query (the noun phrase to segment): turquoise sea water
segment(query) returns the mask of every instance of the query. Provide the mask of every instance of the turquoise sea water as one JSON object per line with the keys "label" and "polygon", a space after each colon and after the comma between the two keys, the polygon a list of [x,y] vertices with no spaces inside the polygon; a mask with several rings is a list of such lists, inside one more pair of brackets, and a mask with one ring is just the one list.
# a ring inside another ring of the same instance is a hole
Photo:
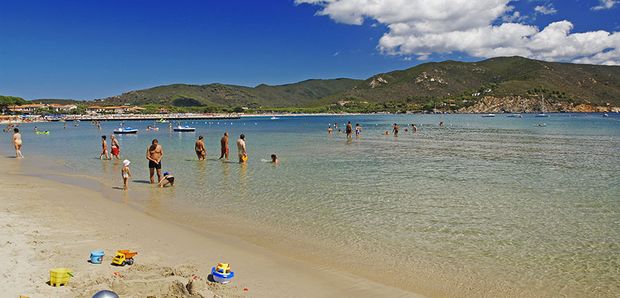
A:
{"label": "turquoise sea water", "polygon": [[[620,116],[603,117],[599,114],[555,114],[547,119],[526,115],[522,118],[483,118],[478,115],[377,115],[262,118],[183,122],[198,128],[195,133],[171,133],[163,123],[158,133],[143,130],[153,122],[126,122],[125,125],[140,129],[139,134],[119,136],[122,157],[131,160],[134,177],[128,200],[148,212],[163,213],[184,224],[220,230],[287,253],[316,261],[319,265],[334,266],[397,286],[426,293],[477,295],[483,293],[522,295],[614,296],[620,294]],[[40,130],[51,130],[50,135],[34,135],[34,124],[22,125],[25,155],[45,156],[59,162],[63,170],[95,177],[110,189],[121,185],[120,163],[98,160],[101,134],[110,135],[119,122],[104,122],[101,131],[85,121],[75,128],[69,121],[65,130],[62,123],[36,124]],[[155,190],[143,182],[148,179],[145,151],[152,138],[158,138],[165,151],[163,167],[175,173],[177,185],[173,189]],[[250,160],[246,166],[218,161],[220,137],[225,130],[230,133],[231,161],[236,161],[235,140],[241,132],[246,135]],[[362,137],[347,140],[343,133],[326,134],[328,124],[338,122],[343,131],[346,121],[363,125]],[[197,135],[206,136],[208,161],[198,162],[192,148]],[[401,124],[399,137],[382,135],[393,123]],[[279,167],[266,163],[271,153],[276,153],[282,161]],[[3,153],[10,153],[9,133],[0,144]],[[419,129],[415,134],[404,129],[415,122]],[[146,195],[132,197],[132,190]],[[445,121],[445,128],[438,128],[439,121]]]}

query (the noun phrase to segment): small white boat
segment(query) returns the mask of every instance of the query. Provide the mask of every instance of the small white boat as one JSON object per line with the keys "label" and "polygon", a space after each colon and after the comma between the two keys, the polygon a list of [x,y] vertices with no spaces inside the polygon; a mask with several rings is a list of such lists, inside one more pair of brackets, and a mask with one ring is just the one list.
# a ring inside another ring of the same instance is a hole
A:
{"label": "small white boat", "polygon": [[135,134],[139,131],[138,130],[130,127],[123,127],[116,129],[112,132],[115,134]]}
{"label": "small white boat", "polygon": [[606,112],[605,114],[604,112],[603,117],[609,117],[609,116]]}
{"label": "small white boat", "polygon": [[549,115],[545,113],[538,113],[540,114],[536,114],[535,117],[540,117],[538,118],[543,117],[549,117]]}
{"label": "small white boat", "polygon": [[193,132],[197,129],[192,127],[186,126],[180,126],[180,125],[178,126],[173,128],[173,131],[178,132]]}
{"label": "small white boat", "polygon": [[522,115],[520,114],[510,114],[512,115],[508,115],[505,117],[514,118],[522,118]]}
{"label": "small white boat", "polygon": [[485,114],[481,116],[487,118],[494,117],[497,115],[493,114]]}
{"label": "small white boat", "polygon": [[273,120],[277,120],[281,118],[274,116],[273,116],[269,119]]}

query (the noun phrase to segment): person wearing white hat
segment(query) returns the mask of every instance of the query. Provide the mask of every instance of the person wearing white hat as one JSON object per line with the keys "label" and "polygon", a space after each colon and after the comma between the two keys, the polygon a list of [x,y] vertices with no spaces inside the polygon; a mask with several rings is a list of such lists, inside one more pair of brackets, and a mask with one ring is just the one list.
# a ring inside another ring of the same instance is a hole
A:
{"label": "person wearing white hat", "polygon": [[121,172],[124,184],[124,185],[123,189],[126,190],[128,189],[128,180],[131,176],[131,172],[130,171],[129,166],[131,162],[128,160],[124,160],[123,162],[123,166]]}

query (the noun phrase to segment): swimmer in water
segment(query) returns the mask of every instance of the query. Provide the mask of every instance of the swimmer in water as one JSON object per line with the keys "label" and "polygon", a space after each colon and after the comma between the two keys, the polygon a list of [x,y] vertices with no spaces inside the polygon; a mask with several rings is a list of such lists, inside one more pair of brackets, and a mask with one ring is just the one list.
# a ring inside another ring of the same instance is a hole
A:
{"label": "swimmer in water", "polygon": [[111,149],[112,157],[113,155],[116,159],[120,159],[120,145],[118,141],[114,135],[112,135],[110,136],[111,140]]}
{"label": "swimmer in water", "polygon": [[12,139],[16,154],[16,158],[23,158],[23,156],[21,152],[22,144],[22,140],[21,135],[18,128],[14,128],[13,130],[14,132],[13,137]]}
{"label": "swimmer in water", "polygon": [[349,121],[346,126],[346,129],[345,130],[347,138],[351,138],[352,134],[352,126],[350,121]]}
{"label": "swimmer in water", "polygon": [[332,135],[331,134],[333,133],[333,129],[330,124],[327,130],[328,134]]}
{"label": "swimmer in water", "polygon": [[359,138],[360,134],[361,136],[362,127],[357,123],[356,122],[355,128],[355,132],[356,138]]}
{"label": "swimmer in water", "polygon": [[111,159],[109,154],[106,140],[107,138],[104,134],[102,137],[101,135],[102,143],[102,151],[100,155],[100,159],[104,159],[102,158],[105,157],[105,159]]}
{"label": "swimmer in water", "polygon": [[416,125],[414,124],[412,124],[412,129],[413,133],[416,133],[418,129]]}
{"label": "swimmer in water", "polygon": [[444,126],[444,122],[442,121],[440,121],[439,126],[441,128],[445,127]]}
{"label": "swimmer in water", "polygon": [[199,136],[197,141],[195,143],[195,151],[198,158],[198,160],[205,160],[207,155],[207,153],[204,142],[204,138],[203,136]]}
{"label": "swimmer in water", "polygon": [[396,138],[398,136],[399,128],[398,124],[394,123],[393,126],[393,133]]}
{"label": "swimmer in water", "polygon": [[271,157],[271,163],[275,164],[275,165],[279,164],[279,160],[276,155],[277,154],[272,154]]}

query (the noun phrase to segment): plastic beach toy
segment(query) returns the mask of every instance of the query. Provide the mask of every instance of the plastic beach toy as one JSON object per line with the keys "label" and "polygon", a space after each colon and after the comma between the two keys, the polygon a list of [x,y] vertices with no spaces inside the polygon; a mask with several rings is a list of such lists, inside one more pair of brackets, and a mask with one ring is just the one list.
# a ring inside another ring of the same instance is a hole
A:
{"label": "plastic beach toy", "polygon": [[219,283],[226,284],[230,282],[234,276],[234,272],[232,272],[229,264],[225,263],[219,263],[217,266],[212,268],[212,274],[214,281],[218,282]]}
{"label": "plastic beach toy", "polygon": [[134,256],[138,254],[137,252],[128,250],[118,250],[115,256],[112,261],[112,264],[118,266],[133,265],[134,261]]}
{"label": "plastic beach toy", "polygon": [[105,255],[103,250],[94,250],[96,251],[91,251],[90,258],[90,262],[93,264],[101,264],[102,262],[103,256]]}
{"label": "plastic beach toy", "polygon": [[119,296],[114,292],[107,290],[103,290],[96,293],[91,297],[94,298],[119,298]]}
{"label": "plastic beach toy", "polygon": [[50,270],[50,285],[55,287],[60,286],[65,286],[69,281],[72,276],[73,276],[70,269],[66,268],[58,268]]}

